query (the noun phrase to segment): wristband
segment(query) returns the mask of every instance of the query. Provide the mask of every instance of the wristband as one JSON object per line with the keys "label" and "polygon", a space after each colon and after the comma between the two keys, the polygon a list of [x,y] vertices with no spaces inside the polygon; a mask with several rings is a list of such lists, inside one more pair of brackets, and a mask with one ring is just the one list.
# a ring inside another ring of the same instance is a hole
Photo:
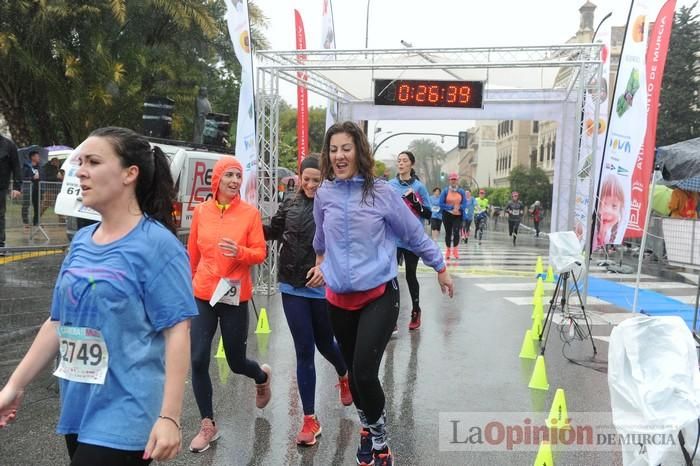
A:
{"label": "wristband", "polygon": [[166,416],[159,415],[158,418],[163,419],[165,419],[171,421],[176,426],[178,430],[182,430],[181,426],[180,426],[176,420],[170,417]]}

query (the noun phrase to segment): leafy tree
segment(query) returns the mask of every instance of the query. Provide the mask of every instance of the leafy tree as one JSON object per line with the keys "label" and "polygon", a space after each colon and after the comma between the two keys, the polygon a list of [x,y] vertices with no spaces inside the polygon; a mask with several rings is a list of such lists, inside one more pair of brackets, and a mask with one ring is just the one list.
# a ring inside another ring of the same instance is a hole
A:
{"label": "leafy tree", "polygon": [[[281,101],[279,112],[279,165],[290,169],[296,172],[298,151],[297,144],[297,109],[292,107],[284,101]],[[311,107],[308,112],[309,116],[309,153],[320,153],[322,149],[323,139],[325,134],[326,112],[325,108],[317,107]]]}
{"label": "leafy tree", "polygon": [[[207,85],[214,111],[232,114],[232,122],[236,121],[240,69],[236,60],[224,18],[225,4],[222,0],[203,2],[199,0],[53,0],[49,2],[33,0],[0,1],[0,95],[0,113],[5,115],[14,138],[21,146],[34,141],[44,145],[60,142],[73,145],[81,140],[94,128],[107,125],[119,125],[140,129],[144,98],[150,95],[168,96],[176,101],[173,122],[174,137],[190,140],[194,111],[194,101],[199,85]],[[261,28],[265,22],[259,10],[251,3],[251,20]],[[257,36],[259,28],[253,27],[253,45],[266,46],[264,37]]]}
{"label": "leafy tree", "polygon": [[381,177],[385,174],[386,170],[386,165],[383,161],[375,159],[375,166],[374,173],[375,171],[375,176],[380,177]]}
{"label": "leafy tree", "polygon": [[436,142],[430,139],[418,139],[410,142],[408,148],[414,155],[416,159],[414,168],[419,177],[428,190],[435,186],[442,186],[444,183],[440,180],[441,166],[445,159],[446,153]]}
{"label": "leafy tree", "polygon": [[[540,167],[534,167],[526,168],[522,166],[516,166],[511,171],[509,176],[510,190],[519,192],[521,201],[527,206],[538,200],[542,203],[543,207],[547,208],[551,206],[552,187],[549,181],[547,174]],[[507,197],[510,198],[510,193]]]}
{"label": "leafy tree", "polygon": [[697,5],[696,2],[689,7],[683,6],[676,13],[672,30],[660,97],[660,104],[656,146],[663,146],[700,136],[700,73],[700,16],[694,10]]}
{"label": "leafy tree", "polygon": [[[490,205],[495,206],[499,206],[504,207],[511,198],[511,189],[502,187],[500,188],[487,187],[485,190],[486,191],[485,195],[489,200]],[[474,194],[477,195],[478,193]]]}

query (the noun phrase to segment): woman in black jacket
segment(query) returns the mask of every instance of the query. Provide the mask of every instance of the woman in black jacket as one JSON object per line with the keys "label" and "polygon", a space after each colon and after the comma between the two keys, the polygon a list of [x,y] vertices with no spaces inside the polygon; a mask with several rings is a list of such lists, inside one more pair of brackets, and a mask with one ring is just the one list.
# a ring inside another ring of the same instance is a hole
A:
{"label": "woman in black jacket", "polygon": [[315,265],[316,255],[312,246],[315,229],[313,214],[314,197],[321,180],[318,157],[309,155],[301,164],[299,190],[295,193],[288,193],[269,225],[263,225],[266,240],[281,240],[281,249],[278,264],[278,278],[285,314],[294,342],[297,360],[297,380],[304,413],[304,422],[295,442],[300,445],[314,445],[321,432],[321,427],[314,413],[315,387],[316,377],[314,359],[316,346],[326,359],[334,365],[339,377],[340,398],[343,405],[348,406],[352,404],[352,396],[350,392],[346,366],[333,335],[328,315],[322,276]]}

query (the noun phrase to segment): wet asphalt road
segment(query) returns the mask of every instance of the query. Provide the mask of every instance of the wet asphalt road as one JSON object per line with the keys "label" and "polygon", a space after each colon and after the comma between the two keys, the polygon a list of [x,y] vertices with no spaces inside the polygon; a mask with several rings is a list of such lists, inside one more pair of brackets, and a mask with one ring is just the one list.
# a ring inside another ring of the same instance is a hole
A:
{"label": "wet asphalt road", "polygon": [[[423,325],[416,333],[406,330],[410,316],[406,283],[401,276],[402,302],[398,337],[389,342],[380,373],[387,399],[389,441],[397,465],[533,465],[537,449],[509,453],[502,444],[485,452],[441,451],[440,434],[449,439],[450,426],[440,425],[440,413],[457,412],[460,419],[483,419],[474,413],[491,413],[496,421],[512,413],[525,413],[540,422],[547,416],[556,387],[565,388],[569,412],[611,412],[606,374],[569,363],[562,357],[562,344],[553,331],[546,354],[550,391],[536,391],[527,388],[534,361],[518,359],[523,333],[530,325],[530,307],[514,306],[499,295],[477,286],[473,283],[502,283],[505,277],[456,276],[456,297],[451,300],[441,295],[434,274],[420,274]],[[212,359],[215,416],[222,435],[215,446],[200,455],[184,451],[169,465],[354,465],[359,425],[353,408],[341,406],[335,385],[338,381],[332,366],[316,354],[317,384],[316,410],[324,432],[314,447],[298,448],[293,441],[301,424],[302,412],[295,381],[295,360],[292,342],[278,297],[255,297],[257,308],[266,307],[273,333],[266,336],[253,334],[255,322],[251,319],[248,356],[273,366],[272,401],[263,411],[254,408],[254,382],[230,372],[223,359]],[[31,385],[18,419],[10,428],[0,431],[0,465],[57,465],[69,463],[62,438],[53,433],[59,406],[52,378],[47,371]],[[3,322],[8,322],[7,311],[11,305],[13,320],[25,312],[41,317],[48,305],[46,295],[61,263],[56,257],[49,257],[0,266],[3,279],[0,301]],[[592,452],[569,446],[555,451],[555,465],[621,465],[619,452]],[[0,361],[0,384],[4,382],[29,342],[27,338],[6,339]],[[182,423],[185,448],[198,429],[199,417],[188,379]],[[592,356],[589,340],[568,347],[567,356],[584,360]],[[606,360],[607,344],[597,341],[600,362]],[[594,333],[605,335],[609,328],[597,326]],[[528,278],[508,278],[512,281],[535,283]],[[25,322],[11,321],[20,328]],[[30,289],[35,281],[34,298]]]}

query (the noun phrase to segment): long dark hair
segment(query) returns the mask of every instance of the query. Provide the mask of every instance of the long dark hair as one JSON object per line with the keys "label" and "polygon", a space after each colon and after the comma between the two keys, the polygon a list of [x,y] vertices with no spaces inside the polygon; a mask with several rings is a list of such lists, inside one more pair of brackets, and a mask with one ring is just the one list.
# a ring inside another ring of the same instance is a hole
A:
{"label": "long dark hair", "polygon": [[411,162],[412,166],[410,173],[410,176],[418,180],[420,180],[420,179],[416,174],[415,169],[414,171],[413,165],[415,165],[415,156],[412,152],[408,150],[404,150],[398,154],[397,159],[401,154],[405,154],[408,157]]}
{"label": "long dark hair", "polygon": [[374,198],[374,185],[375,181],[374,172],[374,161],[368,140],[362,129],[355,123],[351,121],[345,121],[345,122],[333,124],[327,131],[325,135],[321,156],[321,171],[322,179],[327,180],[333,180],[335,177],[330,160],[330,140],[333,135],[341,133],[346,133],[352,137],[355,148],[357,164],[359,173],[364,179],[362,186],[362,202],[365,202],[368,195]]}
{"label": "long dark hair", "polygon": [[104,127],[91,132],[90,137],[99,137],[107,139],[120,159],[121,166],[125,168],[134,165],[140,169],[136,184],[135,193],[141,211],[161,223],[175,235],[176,229],[173,213],[173,200],[175,196],[174,183],[170,172],[168,159],[159,147],[152,148],[147,139],[130,129],[118,127]]}

